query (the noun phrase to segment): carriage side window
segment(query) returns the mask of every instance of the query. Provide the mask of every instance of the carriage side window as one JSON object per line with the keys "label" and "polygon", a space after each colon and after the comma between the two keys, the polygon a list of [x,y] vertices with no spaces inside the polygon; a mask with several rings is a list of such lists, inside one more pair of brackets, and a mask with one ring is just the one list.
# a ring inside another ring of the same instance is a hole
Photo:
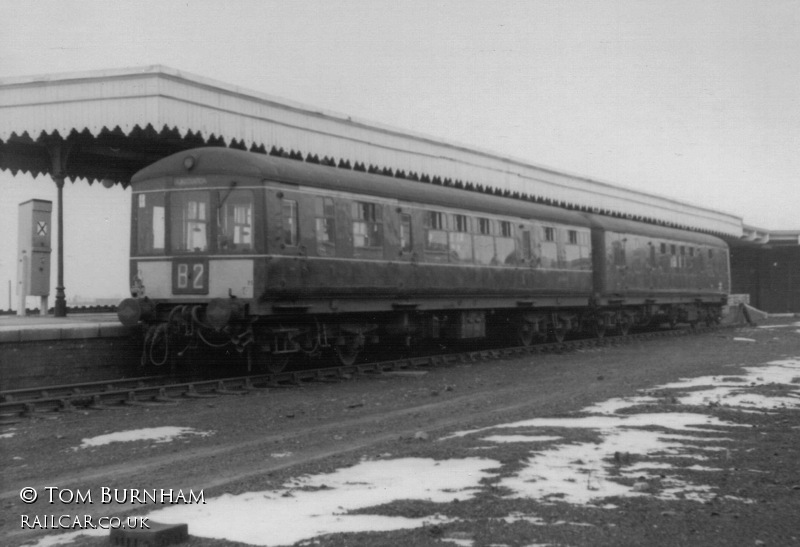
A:
{"label": "carriage side window", "polygon": [[627,240],[624,238],[618,239],[612,242],[613,261],[614,265],[619,267],[626,266],[626,255],[625,244]]}
{"label": "carriage side window", "polygon": [[530,262],[533,258],[532,247],[532,241],[531,234],[530,230],[526,229],[522,231],[522,243],[521,256],[522,260],[526,262]]}
{"label": "carriage side window", "polygon": [[426,211],[424,221],[426,231],[425,244],[426,251],[446,252],[448,249],[448,241],[445,221],[446,217],[442,212],[432,211]]}
{"label": "carriage side window", "polygon": [[335,211],[333,199],[326,197],[315,197],[315,213],[317,252],[319,256],[335,256],[336,252],[335,237]]}
{"label": "carriage side window", "polygon": [[572,245],[577,245],[578,243],[578,232],[575,230],[568,230],[568,236],[569,244]]}
{"label": "carriage side window", "polygon": [[493,235],[496,231],[494,228],[494,220],[483,218],[477,218],[477,234],[473,237],[474,247],[474,256],[476,263],[483,265],[492,265],[497,264],[498,260],[495,251],[495,239]]}
{"label": "carriage side window", "polygon": [[165,250],[165,193],[143,193],[137,195],[136,229],[137,233],[136,254],[141,255],[163,254]]}
{"label": "carriage side window", "polygon": [[[496,255],[496,259],[499,264],[506,265],[514,265],[517,261],[516,247],[514,237],[513,226],[510,221],[500,221],[499,224],[500,229],[499,234],[495,239]],[[528,241],[528,248],[530,253],[530,241]],[[527,237],[530,238],[529,232]]]}
{"label": "carriage side window", "polygon": [[669,265],[669,258],[667,252],[667,244],[662,241],[659,245],[659,254],[657,258],[656,262],[654,266],[664,270],[668,269]]}
{"label": "carriage side window", "polygon": [[411,226],[411,215],[407,214],[400,214],[400,251],[404,253],[411,253],[413,250],[413,243]]}
{"label": "carriage side window", "polygon": [[452,216],[453,218],[454,231],[464,233],[470,232],[469,219],[466,215],[456,214]]}
{"label": "carriage side window", "polygon": [[591,269],[591,264],[589,236],[588,232],[573,230],[567,230],[568,239],[564,249],[564,254],[567,268],[575,270],[587,270]]}
{"label": "carriage side window", "polygon": [[555,228],[546,226],[542,228],[541,233],[542,237],[540,241],[538,254],[540,267],[545,268],[558,268],[558,248],[555,235]]}
{"label": "carriage side window", "polygon": [[190,191],[188,192],[173,192],[170,201],[171,223],[171,244],[173,252],[208,252],[209,191]]}
{"label": "carriage side window", "polygon": [[282,204],[283,243],[287,246],[297,246],[299,242],[299,220],[298,205],[297,201],[285,199]]}
{"label": "carriage side window", "polygon": [[353,202],[352,207],[353,229],[353,243],[355,248],[376,247],[382,247],[383,243],[383,235],[382,210],[380,206],[374,203],[358,202]]}
{"label": "carriage side window", "polygon": [[473,254],[472,236],[470,232],[470,218],[465,215],[457,214],[453,214],[453,230],[449,235],[449,241],[451,253],[451,258],[456,262],[472,262]]}
{"label": "carriage side window", "polygon": [[217,206],[218,240],[218,250],[222,252],[245,252],[253,250],[253,196],[251,191],[241,190],[222,192],[219,198],[219,202]]}

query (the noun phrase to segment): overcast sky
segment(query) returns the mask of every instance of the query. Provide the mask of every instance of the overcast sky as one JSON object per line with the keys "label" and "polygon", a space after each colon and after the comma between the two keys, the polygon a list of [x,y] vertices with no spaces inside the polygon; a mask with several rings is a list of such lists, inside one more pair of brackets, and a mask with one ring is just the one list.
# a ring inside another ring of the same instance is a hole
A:
{"label": "overcast sky", "polygon": [[[768,229],[800,229],[800,0],[730,0],[422,1],[382,0],[81,2],[0,0],[0,77],[115,68],[160,64],[308,105],[477,147],[530,162],[670,197],[741,216],[747,224]],[[127,268],[102,267],[107,282],[88,282],[70,261],[82,261],[80,247],[128,248],[127,230],[128,193],[80,183],[66,186],[76,213],[67,212],[67,292],[99,296],[125,294]],[[16,204],[29,198],[56,199],[50,184],[31,184],[31,178],[0,171],[0,230],[16,229]],[[15,278],[16,238],[0,242],[0,284]]]}

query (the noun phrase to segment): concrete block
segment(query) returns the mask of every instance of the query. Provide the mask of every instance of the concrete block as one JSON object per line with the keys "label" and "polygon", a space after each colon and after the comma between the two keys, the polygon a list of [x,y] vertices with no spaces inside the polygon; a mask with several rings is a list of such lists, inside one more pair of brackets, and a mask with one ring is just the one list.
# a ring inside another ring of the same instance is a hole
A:
{"label": "concrete block", "polygon": [[16,343],[20,341],[20,329],[15,327],[11,328],[7,328],[3,327],[5,328],[0,328],[0,343]]}
{"label": "concrete block", "polygon": [[101,323],[99,326],[99,337],[103,338],[124,337],[130,336],[134,333],[134,329],[120,324],[108,323],[110,324]]}
{"label": "concrete block", "polygon": [[100,329],[98,325],[92,324],[85,325],[72,325],[63,327],[61,333],[61,338],[65,340],[74,339],[86,339],[98,337]]}
{"label": "concrete block", "polygon": [[132,528],[134,529],[112,528],[110,534],[110,545],[128,547],[164,547],[179,544],[188,540],[188,524],[169,524],[147,521],[147,529]]}
{"label": "concrete block", "polygon": [[20,330],[20,342],[44,341],[49,340],[57,340],[61,339],[61,326],[45,325],[40,326],[27,326]]}

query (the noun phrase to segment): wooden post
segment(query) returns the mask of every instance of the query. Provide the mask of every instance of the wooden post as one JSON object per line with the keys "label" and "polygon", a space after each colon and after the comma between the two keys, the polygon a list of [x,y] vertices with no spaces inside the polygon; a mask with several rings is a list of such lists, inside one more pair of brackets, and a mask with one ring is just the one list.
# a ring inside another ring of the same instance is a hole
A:
{"label": "wooden post", "polygon": [[24,254],[19,257],[18,274],[18,301],[17,316],[26,316],[26,305],[28,289],[27,280],[28,280],[29,260],[28,254]]}

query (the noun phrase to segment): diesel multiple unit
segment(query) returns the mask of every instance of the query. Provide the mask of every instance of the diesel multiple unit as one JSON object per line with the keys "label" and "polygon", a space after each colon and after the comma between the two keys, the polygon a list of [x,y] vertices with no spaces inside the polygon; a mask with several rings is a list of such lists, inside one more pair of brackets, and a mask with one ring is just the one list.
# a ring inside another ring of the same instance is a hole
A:
{"label": "diesel multiple unit", "polygon": [[549,335],[559,341],[569,332],[584,331],[601,337],[609,328],[622,333],[639,324],[717,321],[729,287],[728,246],[710,235],[544,205],[536,202],[224,148],[202,148],[174,154],[140,171],[132,179],[131,298],[120,303],[119,316],[124,324],[145,324],[151,360],[160,361],[183,340],[198,340],[211,346],[232,345],[271,370],[280,370],[293,353],[318,354],[330,348],[342,363],[352,363],[367,342],[411,344],[423,339],[472,339],[505,335],[524,345]]}

